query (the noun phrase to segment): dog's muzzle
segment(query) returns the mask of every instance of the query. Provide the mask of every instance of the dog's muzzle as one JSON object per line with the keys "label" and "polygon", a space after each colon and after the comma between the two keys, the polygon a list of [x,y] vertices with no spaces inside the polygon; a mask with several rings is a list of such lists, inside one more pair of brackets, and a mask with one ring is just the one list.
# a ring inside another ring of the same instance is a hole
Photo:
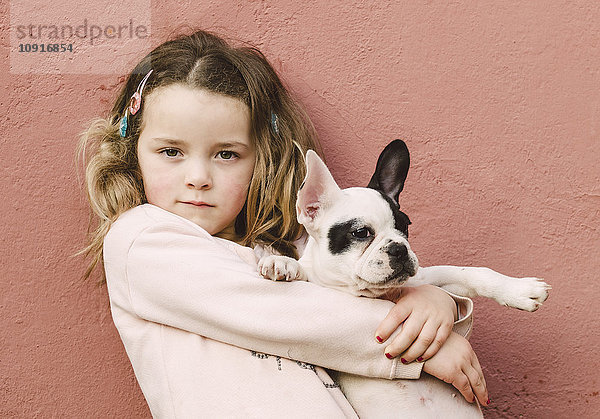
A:
{"label": "dog's muzzle", "polygon": [[389,254],[389,265],[393,271],[387,280],[391,280],[395,279],[406,280],[408,277],[415,276],[418,266],[416,258],[404,243],[400,242],[391,242],[381,250]]}
{"label": "dog's muzzle", "polygon": [[[378,287],[387,287],[400,285],[410,277],[416,274],[418,267],[418,261],[408,244],[403,241],[397,240],[392,240],[388,238],[372,244],[368,250],[359,260],[355,271],[360,281],[368,283]],[[388,241],[384,245],[380,245],[384,240]],[[362,287],[367,285],[363,283]]]}

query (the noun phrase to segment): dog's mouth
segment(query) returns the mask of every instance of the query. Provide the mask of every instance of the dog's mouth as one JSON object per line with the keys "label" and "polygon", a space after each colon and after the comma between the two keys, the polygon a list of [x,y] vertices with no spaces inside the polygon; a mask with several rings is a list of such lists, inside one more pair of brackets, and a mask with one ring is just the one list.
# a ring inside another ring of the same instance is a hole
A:
{"label": "dog's mouth", "polygon": [[401,286],[411,277],[415,276],[418,269],[418,264],[411,264],[407,263],[406,265],[396,270],[381,281],[374,283],[367,280],[357,275],[357,287],[361,294],[362,295],[370,297],[377,297],[387,292],[391,288],[396,288]]}
{"label": "dog's mouth", "polygon": [[357,268],[354,272],[354,289],[361,295],[369,297],[376,297],[385,293],[391,288],[400,288],[410,278],[416,275],[419,265],[417,258],[412,252],[403,261],[398,258],[391,258],[387,255],[376,255],[373,257],[372,253],[363,255]]}
{"label": "dog's mouth", "polygon": [[385,282],[394,282],[396,285],[401,282],[405,282],[409,278],[415,276],[417,272],[418,268],[418,264],[410,262],[406,262],[403,266],[396,270],[385,279]]}

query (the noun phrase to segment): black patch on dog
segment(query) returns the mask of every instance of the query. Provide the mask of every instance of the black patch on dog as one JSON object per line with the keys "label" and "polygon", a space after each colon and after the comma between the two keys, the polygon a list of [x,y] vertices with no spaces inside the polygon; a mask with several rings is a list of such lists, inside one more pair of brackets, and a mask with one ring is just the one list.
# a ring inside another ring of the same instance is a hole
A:
{"label": "black patch on dog", "polygon": [[[373,239],[373,232],[371,228],[365,225],[364,221],[357,219],[352,219],[345,222],[335,224],[329,229],[328,236],[330,253],[335,255],[340,254],[348,250],[353,243],[362,242],[371,242]],[[351,233],[361,228],[367,228],[372,236],[365,238],[357,238]]]}
{"label": "black patch on dog", "polygon": [[330,229],[328,233],[329,245],[329,250],[331,254],[339,254],[344,252],[348,250],[352,242],[351,236],[351,232],[354,228],[358,220],[354,219],[346,222],[334,224]]}
{"label": "black patch on dog", "polygon": [[408,239],[408,227],[411,223],[409,217],[399,209],[399,203],[395,202],[389,197],[381,191],[377,190],[380,194],[385,200],[391,208],[394,218],[395,225],[395,229],[399,231]]}

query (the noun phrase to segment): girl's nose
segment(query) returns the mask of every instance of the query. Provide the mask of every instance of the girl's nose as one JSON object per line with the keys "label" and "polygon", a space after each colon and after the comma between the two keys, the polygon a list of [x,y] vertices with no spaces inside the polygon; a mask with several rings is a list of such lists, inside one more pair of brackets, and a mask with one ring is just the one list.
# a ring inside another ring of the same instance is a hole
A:
{"label": "girl's nose", "polygon": [[212,187],[212,178],[210,169],[208,164],[199,162],[190,161],[186,170],[186,174],[185,181],[187,186],[191,188],[200,189],[208,189]]}

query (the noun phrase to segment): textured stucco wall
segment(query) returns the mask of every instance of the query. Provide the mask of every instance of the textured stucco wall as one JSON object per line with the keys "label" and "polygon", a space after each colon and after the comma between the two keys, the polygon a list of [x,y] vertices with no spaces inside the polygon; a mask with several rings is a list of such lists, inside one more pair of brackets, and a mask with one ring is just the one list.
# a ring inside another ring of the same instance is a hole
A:
{"label": "textured stucco wall", "polygon": [[[111,10],[135,16],[147,13],[151,23],[150,45],[158,44],[180,23],[224,32],[259,46],[308,109],[320,134],[330,168],[342,187],[366,184],[382,147],[391,139],[404,138],[412,153],[412,166],[400,204],[412,219],[411,240],[423,264],[484,265],[511,275],[542,276],[554,287],[545,307],[533,314],[502,308],[489,301],[477,300],[472,342],[486,373],[492,404],[486,411],[488,417],[593,417],[600,411],[598,299],[600,184],[599,154],[600,150],[600,3],[592,0],[576,2],[556,1],[402,2],[378,1],[202,1],[192,2],[96,1],[93,8],[61,0],[52,2],[45,23],[59,24],[75,12],[99,19]],[[89,213],[73,167],[74,146],[85,122],[109,108],[122,76],[146,50],[114,49],[115,68],[36,72],[15,66],[9,11],[16,1],[0,3],[0,126],[1,162],[0,307],[2,334],[0,349],[0,417],[146,417],[150,416],[110,316],[106,291],[79,279],[85,262],[70,256],[84,241]]]}

